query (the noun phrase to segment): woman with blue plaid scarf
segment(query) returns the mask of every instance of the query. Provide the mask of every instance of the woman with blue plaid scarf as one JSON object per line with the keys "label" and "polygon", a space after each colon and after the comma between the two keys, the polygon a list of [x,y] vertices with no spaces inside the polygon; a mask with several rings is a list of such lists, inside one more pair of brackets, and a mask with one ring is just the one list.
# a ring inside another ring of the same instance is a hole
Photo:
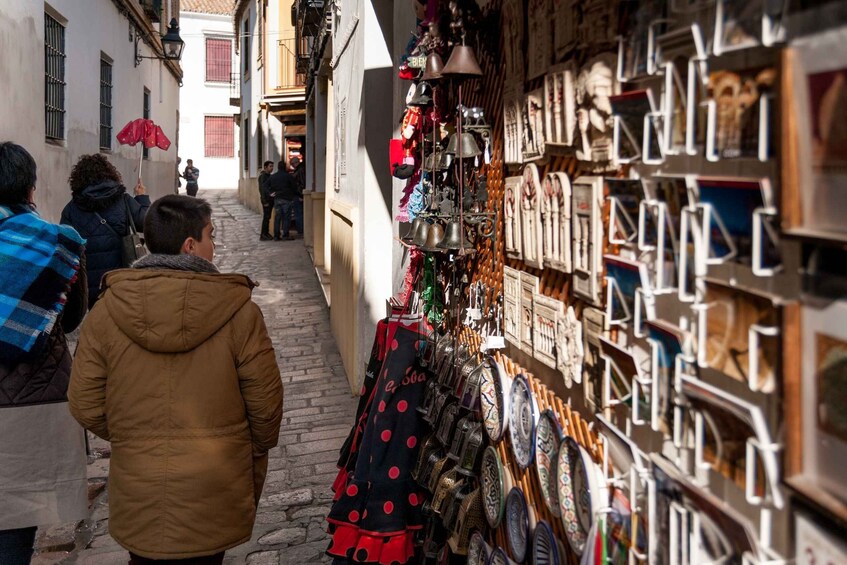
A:
{"label": "woman with blue plaid scarf", "polygon": [[87,517],[86,457],[83,431],[71,416],[67,406],[67,391],[71,370],[71,356],[65,334],[78,326],[87,310],[87,298],[84,262],[84,241],[73,228],[49,223],[37,214],[33,200],[36,178],[36,162],[22,146],[3,141],[0,145],[0,562],[4,565],[30,564],[37,526],[70,523]]}

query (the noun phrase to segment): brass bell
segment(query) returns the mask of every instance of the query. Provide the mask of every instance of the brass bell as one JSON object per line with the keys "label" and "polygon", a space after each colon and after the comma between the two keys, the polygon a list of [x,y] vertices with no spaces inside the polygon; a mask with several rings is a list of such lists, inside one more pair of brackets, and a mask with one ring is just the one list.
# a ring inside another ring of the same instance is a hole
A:
{"label": "brass bell", "polygon": [[444,78],[442,73],[444,66],[444,64],[440,56],[435,52],[431,52],[427,57],[424,73],[421,78],[426,81],[437,81]]}
{"label": "brass bell", "polygon": [[446,77],[469,77],[482,76],[483,74],[475,55],[472,47],[464,45],[456,45],[453,49],[447,63],[442,69],[441,74]]}
{"label": "brass bell", "polygon": [[420,223],[417,230],[414,234],[412,238],[411,244],[419,247],[425,244],[427,240],[429,230],[431,225],[424,221],[425,222]]}
{"label": "brass bell", "polygon": [[420,223],[425,223],[423,219],[418,215],[413,221],[408,230],[406,234],[401,238],[404,242],[408,243],[412,242],[417,231],[420,227]]}
{"label": "brass bell", "polygon": [[462,228],[460,222],[457,220],[451,220],[447,225],[444,237],[438,245],[441,249],[456,250],[463,250],[468,251],[473,249],[473,245],[469,242],[462,232]]}
{"label": "brass bell", "polygon": [[468,132],[463,132],[460,137],[459,134],[453,134],[450,138],[446,151],[449,154],[455,155],[458,158],[467,158],[476,157],[483,154],[472,134]]}
{"label": "brass bell", "polygon": [[435,223],[430,226],[427,235],[425,243],[421,248],[426,251],[431,252],[442,252],[442,249],[437,245],[444,239],[444,229],[441,224]]}

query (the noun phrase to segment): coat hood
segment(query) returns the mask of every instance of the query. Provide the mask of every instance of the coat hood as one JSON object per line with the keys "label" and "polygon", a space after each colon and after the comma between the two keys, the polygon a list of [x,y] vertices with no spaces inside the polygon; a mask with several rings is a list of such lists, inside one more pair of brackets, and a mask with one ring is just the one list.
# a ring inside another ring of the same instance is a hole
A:
{"label": "coat hood", "polygon": [[172,270],[123,269],[109,272],[103,279],[104,294],[101,299],[115,323],[131,340],[146,350],[159,353],[182,353],[196,348],[223,327],[251,298],[252,289],[255,285],[247,276],[235,274],[211,274]]}
{"label": "coat hood", "polygon": [[126,187],[117,181],[108,180],[85,188],[73,195],[74,202],[81,208],[88,211],[99,211],[108,208],[114,203],[119,201],[126,192]]}

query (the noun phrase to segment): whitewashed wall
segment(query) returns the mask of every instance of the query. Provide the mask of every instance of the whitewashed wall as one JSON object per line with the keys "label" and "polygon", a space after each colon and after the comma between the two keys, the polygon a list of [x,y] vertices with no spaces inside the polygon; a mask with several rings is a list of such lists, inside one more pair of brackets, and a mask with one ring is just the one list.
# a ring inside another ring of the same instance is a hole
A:
{"label": "whitewashed wall", "polygon": [[[70,197],[67,181],[71,168],[82,154],[99,153],[99,88],[101,51],[113,60],[113,136],[130,120],[142,117],[143,89],[148,88],[151,94],[151,117],[173,142],[169,150],[152,149],[143,166],[144,181],[152,197],[156,198],[174,191],[176,170],[177,113],[179,106],[179,88],[177,80],[159,60],[143,60],[140,66],[134,68],[134,45],[129,36],[129,23],[110,0],[53,0],[48,4],[34,0],[17,0],[0,2],[0,90],[2,97],[0,108],[0,140],[19,143],[32,153],[38,165],[36,204],[46,218],[56,221]],[[66,20],[66,41],[65,142],[57,146],[45,141],[44,14],[46,4]],[[130,189],[134,186],[141,148],[120,146],[113,137],[113,147],[109,157],[121,173]],[[152,53],[142,43],[141,49],[146,56]]]}
{"label": "whitewashed wall", "polygon": [[[206,82],[206,38],[217,38],[234,40],[231,16],[182,12],[180,18],[181,36],[186,43],[182,64],[184,71],[183,87],[180,92],[180,156],[182,160],[180,168],[184,168],[186,159],[191,159],[201,171],[199,186],[203,188],[234,188],[238,187],[240,131],[237,122],[233,130],[235,152],[232,158],[205,157],[205,135],[204,128],[205,116],[227,116],[231,119],[240,110],[229,103],[230,83]],[[233,48],[233,60],[236,61]]]}

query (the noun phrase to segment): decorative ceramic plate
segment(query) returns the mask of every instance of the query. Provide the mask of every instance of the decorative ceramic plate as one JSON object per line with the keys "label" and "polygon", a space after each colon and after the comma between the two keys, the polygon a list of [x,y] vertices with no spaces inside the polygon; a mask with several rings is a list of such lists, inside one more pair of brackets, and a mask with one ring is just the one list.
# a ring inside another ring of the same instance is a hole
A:
{"label": "decorative ceramic plate", "polygon": [[608,494],[600,468],[592,459],[588,452],[580,445],[578,451],[578,457],[574,460],[575,468],[571,466],[576,507],[576,513],[581,525],[585,531],[589,531],[598,512],[605,506],[603,496]]}
{"label": "decorative ceramic plate", "polygon": [[511,554],[517,562],[523,562],[526,557],[529,541],[529,518],[526,499],[520,488],[514,486],[509,493],[506,500],[506,533],[507,541]]}
{"label": "decorative ceramic plate", "polygon": [[568,436],[561,444],[557,461],[557,483],[561,518],[568,541],[572,549],[577,555],[581,555],[585,547],[587,536],[587,530],[582,525],[577,515],[577,506],[575,498],[573,474],[578,464],[579,452],[579,446],[573,438]]}
{"label": "decorative ceramic plate", "polygon": [[535,463],[541,489],[542,498],[552,514],[557,517],[561,515],[559,505],[558,491],[556,483],[556,471],[559,451],[563,438],[562,428],[555,413],[548,408],[541,415],[536,431]]}
{"label": "decorative ceramic plate", "polygon": [[534,454],[535,440],[535,428],[538,417],[537,409],[528,381],[524,375],[517,375],[513,381],[510,396],[511,401],[509,431],[515,460],[521,469],[526,469],[532,462]]}
{"label": "decorative ceramic plate", "polygon": [[495,548],[492,552],[488,565],[516,565],[514,561],[509,558],[504,550],[500,548]]}
{"label": "decorative ceramic plate", "polygon": [[478,531],[474,531],[469,541],[467,556],[467,565],[486,565],[488,564],[491,552],[491,547],[486,543],[482,534]]}
{"label": "decorative ceramic plate", "polygon": [[561,553],[559,545],[550,524],[541,519],[534,530],[532,541],[532,562],[536,565],[559,565],[566,557]]}
{"label": "decorative ceramic plate", "polygon": [[508,393],[510,386],[506,373],[502,366],[490,357],[486,360],[493,370],[483,372],[480,384],[480,395],[481,415],[487,435],[494,442],[500,442],[508,426]]}
{"label": "decorative ceramic plate", "polygon": [[497,452],[492,445],[485,449],[482,459],[480,478],[481,482],[483,506],[485,517],[490,527],[495,528],[499,526],[502,519],[505,507],[505,484],[504,469]]}

